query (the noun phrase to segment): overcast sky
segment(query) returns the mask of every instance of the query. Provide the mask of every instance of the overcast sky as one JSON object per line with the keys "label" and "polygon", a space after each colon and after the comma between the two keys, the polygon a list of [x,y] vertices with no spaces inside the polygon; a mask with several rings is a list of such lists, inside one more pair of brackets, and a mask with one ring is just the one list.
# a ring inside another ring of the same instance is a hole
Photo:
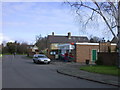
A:
{"label": "overcast sky", "polygon": [[[35,36],[38,35],[47,36],[49,33],[49,35],[53,32],[55,32],[56,35],[67,35],[68,32],[70,32],[75,36],[90,36],[91,34],[95,36],[102,37],[104,37],[108,39],[111,39],[111,36],[105,36],[104,32],[101,32],[101,29],[105,28],[103,27],[104,25],[99,26],[101,27],[96,27],[96,29],[91,27],[88,28],[90,29],[86,32],[83,32],[83,31],[79,23],[76,23],[77,19],[75,16],[74,12],[71,9],[71,8],[65,5],[64,6],[62,2],[24,2],[3,2],[2,5],[2,23],[3,29],[2,33],[0,33],[1,36],[3,36],[3,40],[8,41],[16,40],[20,42],[24,42],[33,43],[35,42]],[[91,12],[87,11],[88,14]]]}

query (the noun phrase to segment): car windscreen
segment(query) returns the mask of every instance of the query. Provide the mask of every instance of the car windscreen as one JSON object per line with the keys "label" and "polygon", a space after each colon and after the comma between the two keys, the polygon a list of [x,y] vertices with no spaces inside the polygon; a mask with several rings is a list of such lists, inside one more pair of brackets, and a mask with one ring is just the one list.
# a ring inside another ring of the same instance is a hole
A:
{"label": "car windscreen", "polygon": [[37,57],[42,58],[48,58],[45,56],[40,55]]}

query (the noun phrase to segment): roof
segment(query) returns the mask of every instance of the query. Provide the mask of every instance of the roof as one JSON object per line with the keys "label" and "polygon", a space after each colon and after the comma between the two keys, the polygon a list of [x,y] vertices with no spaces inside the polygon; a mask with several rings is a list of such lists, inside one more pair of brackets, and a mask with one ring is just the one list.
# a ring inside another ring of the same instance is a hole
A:
{"label": "roof", "polygon": [[[75,43],[78,45],[99,45],[99,43]],[[112,43],[111,44],[111,45],[115,45],[116,46],[118,44]]]}
{"label": "roof", "polygon": [[77,43],[75,44],[84,45],[99,45],[99,43]]}
{"label": "roof", "polygon": [[83,42],[89,42],[88,38],[84,36],[71,36],[71,39],[68,38],[68,36],[64,36],[54,35],[55,36],[51,35],[48,35],[48,39],[50,43],[70,43]]}

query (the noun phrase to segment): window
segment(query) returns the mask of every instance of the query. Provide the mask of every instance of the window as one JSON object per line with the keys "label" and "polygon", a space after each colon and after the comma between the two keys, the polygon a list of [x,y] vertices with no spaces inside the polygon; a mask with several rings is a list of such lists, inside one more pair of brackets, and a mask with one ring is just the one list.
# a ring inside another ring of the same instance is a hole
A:
{"label": "window", "polygon": [[58,44],[51,44],[51,49],[58,49]]}
{"label": "window", "polygon": [[51,51],[50,53],[51,55],[55,55],[57,53],[55,51]]}

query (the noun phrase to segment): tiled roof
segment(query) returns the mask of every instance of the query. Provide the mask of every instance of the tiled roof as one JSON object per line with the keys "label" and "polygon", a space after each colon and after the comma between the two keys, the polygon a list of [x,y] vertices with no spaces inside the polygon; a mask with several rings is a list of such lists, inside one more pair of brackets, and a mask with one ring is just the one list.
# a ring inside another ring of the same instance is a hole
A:
{"label": "tiled roof", "polygon": [[64,36],[54,35],[48,35],[48,39],[50,43],[70,43],[83,42],[89,42],[88,38],[87,37],[79,36],[71,36],[71,39],[68,38],[68,36]]}

